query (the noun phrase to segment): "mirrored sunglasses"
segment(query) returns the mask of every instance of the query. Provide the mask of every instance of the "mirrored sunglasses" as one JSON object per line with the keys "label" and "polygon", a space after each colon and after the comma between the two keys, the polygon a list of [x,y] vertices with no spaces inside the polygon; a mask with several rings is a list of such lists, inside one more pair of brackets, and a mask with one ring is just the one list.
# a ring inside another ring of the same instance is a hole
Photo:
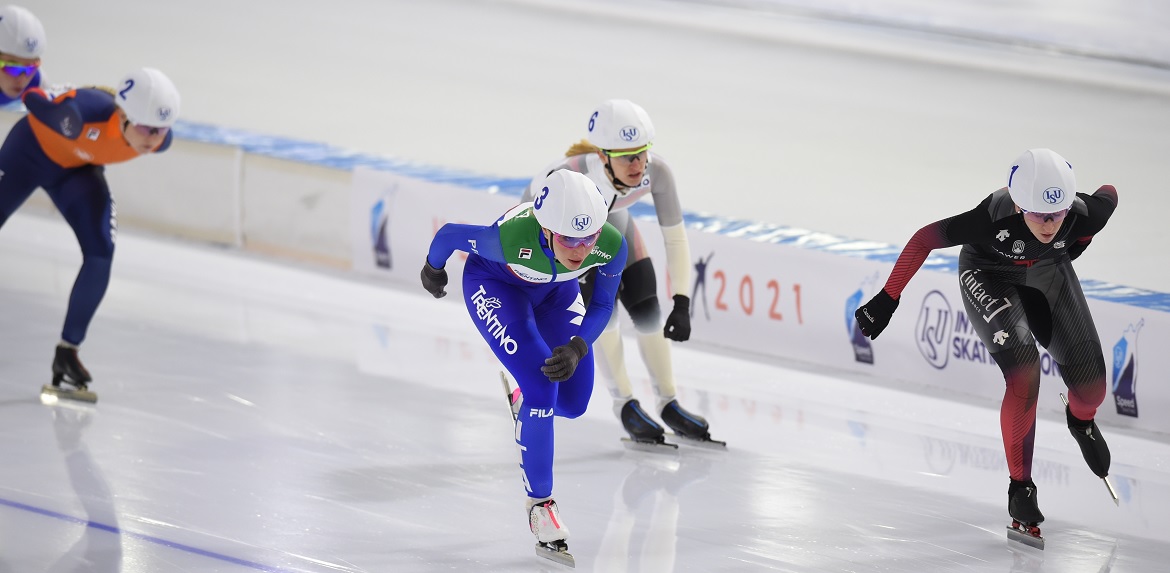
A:
{"label": "mirrored sunglasses", "polygon": [[1043,223],[1049,220],[1060,222],[1067,216],[1069,209],[1064,209],[1056,212],[1046,213],[1032,212],[1021,208],[1020,211],[1026,219],[1036,223]]}
{"label": "mirrored sunglasses", "polygon": [[553,235],[558,243],[565,248],[574,249],[583,246],[591,246],[595,244],[599,238],[601,232],[599,230],[597,233],[584,237],[568,237],[553,233]]}
{"label": "mirrored sunglasses", "polygon": [[20,77],[24,75],[32,76],[41,67],[39,62],[31,64],[24,64],[16,62],[6,61],[0,60],[0,68],[5,73],[13,77]]}
{"label": "mirrored sunglasses", "polygon": [[640,159],[644,161],[648,160],[648,150],[652,147],[653,143],[651,143],[633,150],[616,152],[608,150],[604,150],[605,155],[612,159],[618,159],[628,164]]}

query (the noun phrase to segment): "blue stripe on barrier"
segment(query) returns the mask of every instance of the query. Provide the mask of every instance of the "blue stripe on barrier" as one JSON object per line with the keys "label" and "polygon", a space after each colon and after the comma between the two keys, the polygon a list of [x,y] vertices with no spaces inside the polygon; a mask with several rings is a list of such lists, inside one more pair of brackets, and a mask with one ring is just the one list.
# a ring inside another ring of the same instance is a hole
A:
{"label": "blue stripe on barrier", "polygon": [[[174,128],[178,138],[209,143],[239,146],[249,153],[346,170],[361,166],[434,182],[446,183],[519,196],[531,179],[490,177],[386,157],[354,152],[319,143],[262,135],[204,124],[179,121]],[[688,227],[706,232],[760,242],[824,251],[891,264],[895,262],[901,248],[889,244],[845,238],[804,229],[688,212],[684,216]],[[1162,311],[1170,312],[1170,294],[1090,280],[1081,280],[1086,297]],[[936,271],[957,271],[957,257],[943,253],[932,253],[923,264],[923,268]],[[640,218],[655,218],[653,207],[642,202],[630,207],[631,215]]]}
{"label": "blue stripe on barrier", "polygon": [[0,498],[0,504],[9,507],[107,532],[113,534],[140,540],[185,552],[226,562],[256,570],[274,573],[291,573],[291,571],[225,555],[183,544],[148,535],[125,531],[118,527],[100,523],[5,499]]}

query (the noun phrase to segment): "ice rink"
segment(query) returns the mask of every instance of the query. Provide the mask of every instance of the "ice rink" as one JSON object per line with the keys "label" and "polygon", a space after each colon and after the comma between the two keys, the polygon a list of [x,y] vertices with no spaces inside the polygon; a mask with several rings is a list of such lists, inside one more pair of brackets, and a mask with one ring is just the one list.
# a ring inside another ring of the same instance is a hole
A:
{"label": "ice rink", "polygon": [[[128,233],[120,233],[117,272],[82,353],[100,396],[97,406],[41,405],[36,389],[44,383],[78,258],[68,228],[55,220],[18,215],[3,229],[0,282],[0,407],[3,413],[0,477],[0,572],[359,571],[538,571],[558,568],[534,556],[510,419],[495,363],[458,303],[348,279]],[[583,419],[557,421],[556,497],[572,533],[569,543],[581,571],[996,572],[1161,572],[1170,553],[1170,445],[1106,429],[1121,505],[1115,507],[1102,483],[1088,471],[1062,419],[1040,420],[1034,469],[1048,542],[1045,552],[1014,546],[1005,539],[1007,478],[995,404],[963,404],[789,367],[719,357],[675,345],[680,398],[711,421],[714,436],[731,444],[725,453],[685,448],[676,455],[624,451],[603,383]],[[638,395],[652,399],[646,374],[634,363]]]}
{"label": "ice rink", "polygon": [[[1077,267],[1083,277],[1170,292],[1160,214],[1170,210],[1164,168],[1170,122],[1170,70],[1059,53],[813,17],[801,11],[732,11],[701,2],[496,0],[373,1],[179,0],[28,0],[50,32],[46,68],[53,80],[107,84],[137,65],[159,66],[180,84],[184,119],[313,141],[504,177],[529,177],[581,135],[584,112],[606,97],[629,97],[649,109],[661,134],[656,148],[675,165],[685,208],[900,244],[923,224],[971,207],[1001,184],[1008,162],[1026,147],[1051,146],[1072,159],[1084,185],[1117,184],[1122,206]],[[0,572],[325,572],[552,571],[562,569],[533,555],[511,423],[493,359],[459,304],[333,272],[121,229],[111,285],[80,355],[96,378],[97,406],[39,402],[80,259],[70,230],[57,219],[22,212],[0,231]],[[794,364],[766,363],[675,344],[675,369],[683,402],[708,418],[726,453],[686,448],[673,455],[625,451],[602,381],[584,418],[557,421],[556,494],[581,572],[671,571],[1120,573],[1165,571],[1170,554],[1170,439],[1103,428],[1113,453],[1118,507],[1084,463],[1061,417],[1044,411],[1038,426],[1034,470],[1048,547],[1042,552],[1005,541],[1007,472],[999,433],[998,404],[936,396]],[[1164,7],[1153,16],[1108,21],[1120,29],[1143,20],[1161,35]],[[630,356],[638,397],[653,397],[644,369]],[[1100,16],[1084,1],[1073,10],[1082,25]]]}

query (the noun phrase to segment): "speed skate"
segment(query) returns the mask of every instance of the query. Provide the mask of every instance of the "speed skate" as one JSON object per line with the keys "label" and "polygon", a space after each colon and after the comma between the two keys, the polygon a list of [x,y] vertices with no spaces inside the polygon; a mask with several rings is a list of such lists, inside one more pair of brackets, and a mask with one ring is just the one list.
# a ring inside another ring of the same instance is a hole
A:
{"label": "speed skate", "polygon": [[1006,527],[1008,539],[1020,543],[1043,550],[1045,545],[1045,541],[1041,534],[1040,528],[1036,525],[1026,525],[1018,521],[1013,520],[1012,524]]}
{"label": "speed skate", "polygon": [[78,388],[71,388],[47,384],[42,386],[40,395],[42,402],[51,403],[61,400],[69,400],[90,403],[96,403],[97,399],[97,395],[84,387]]}
{"label": "speed skate", "polygon": [[[543,528],[547,530],[551,524],[553,529],[562,529],[567,537],[567,531],[560,522],[559,512],[554,501],[550,499],[540,503],[533,503],[528,507],[529,513],[530,528],[538,538],[535,547],[535,552],[537,556],[571,568],[575,568],[575,560],[572,554],[568,552],[568,546],[564,538],[544,541],[540,540],[540,532]],[[523,396],[518,386],[513,388],[506,373],[501,371],[500,376],[511,416],[515,424],[522,404]]]}

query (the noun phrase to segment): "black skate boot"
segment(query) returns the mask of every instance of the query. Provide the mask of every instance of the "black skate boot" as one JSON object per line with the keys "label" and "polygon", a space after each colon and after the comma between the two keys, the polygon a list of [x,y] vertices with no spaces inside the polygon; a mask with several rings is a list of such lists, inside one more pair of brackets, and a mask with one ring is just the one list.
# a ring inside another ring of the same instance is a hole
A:
{"label": "black skate boot", "polygon": [[1066,417],[1068,426],[1072,435],[1077,441],[1086,462],[1093,473],[1099,477],[1104,478],[1108,476],[1111,460],[1110,451],[1104,439],[1100,434],[1094,420],[1082,421],[1073,416],[1070,409],[1066,406]]}
{"label": "black skate boot", "polygon": [[680,406],[676,400],[672,400],[662,408],[662,419],[675,435],[695,445],[700,445],[712,447],[724,447],[726,443],[711,439],[708,422],[702,417],[687,411]]}
{"label": "black skate boot", "polygon": [[1013,520],[1012,524],[1008,528],[1008,538],[1041,549],[1045,546],[1038,524],[1044,521],[1044,515],[1039,511],[1036,490],[1036,486],[1032,480],[1020,481],[1012,479],[1009,486],[1008,495],[1008,511]]}
{"label": "black skate boot", "polygon": [[[88,389],[88,384],[93,380],[78,358],[78,351],[77,347],[61,344],[56,347],[52,370],[53,375],[51,386],[47,385],[42,387],[42,395],[46,395],[89,402],[96,402],[96,395]],[[62,387],[62,382],[71,387]]]}
{"label": "black skate boot", "polygon": [[667,443],[664,438],[665,432],[661,425],[656,422],[642,409],[638,400],[630,399],[621,408],[619,417],[625,430],[629,433],[630,438],[623,438],[623,442],[634,449],[648,449],[640,446],[650,446],[651,450],[658,447],[677,449],[677,445]]}

